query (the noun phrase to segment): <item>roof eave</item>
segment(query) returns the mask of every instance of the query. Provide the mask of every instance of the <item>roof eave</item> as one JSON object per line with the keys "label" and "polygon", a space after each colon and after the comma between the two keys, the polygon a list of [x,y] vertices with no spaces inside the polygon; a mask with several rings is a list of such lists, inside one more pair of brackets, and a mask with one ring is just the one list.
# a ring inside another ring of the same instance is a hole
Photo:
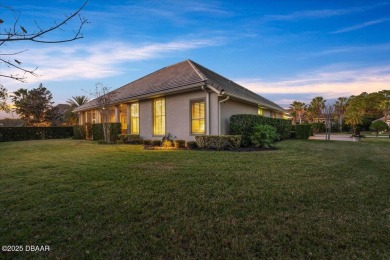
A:
{"label": "roof eave", "polygon": [[[160,91],[155,92],[137,96],[134,96],[114,101],[112,104],[113,106],[125,103],[135,102],[140,100],[151,99],[163,96],[170,95],[193,91],[204,85],[204,80],[188,85],[172,88],[168,90]],[[79,107],[73,110],[73,112],[81,112],[95,109],[97,108],[96,104],[88,107],[82,108]]]}

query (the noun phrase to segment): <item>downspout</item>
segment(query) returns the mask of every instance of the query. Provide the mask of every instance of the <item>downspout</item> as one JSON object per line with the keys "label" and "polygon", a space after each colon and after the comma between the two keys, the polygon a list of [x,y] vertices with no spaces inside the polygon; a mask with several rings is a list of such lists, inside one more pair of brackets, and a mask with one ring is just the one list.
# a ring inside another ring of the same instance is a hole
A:
{"label": "downspout", "polygon": [[[227,101],[228,99],[229,101],[230,96],[227,96],[226,98],[220,101],[219,100],[218,109],[218,135],[221,135],[222,122],[221,121],[222,117],[221,119],[221,105],[222,103]],[[222,90],[221,95],[223,95],[223,91]]]}
{"label": "downspout", "polygon": [[210,102],[210,92],[207,91],[205,87],[207,85],[202,85],[201,88],[205,93],[206,91],[206,112],[207,110],[206,118],[207,116],[206,121],[206,135],[209,135],[210,133],[210,104],[209,106]]}

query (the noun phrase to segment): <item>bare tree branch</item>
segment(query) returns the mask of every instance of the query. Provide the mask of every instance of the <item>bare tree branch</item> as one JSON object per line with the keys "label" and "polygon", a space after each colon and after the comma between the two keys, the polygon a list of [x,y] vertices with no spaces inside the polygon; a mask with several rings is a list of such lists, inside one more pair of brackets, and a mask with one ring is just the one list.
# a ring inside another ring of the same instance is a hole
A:
{"label": "bare tree branch", "polygon": [[[0,34],[7,37],[0,38],[0,42],[3,43],[13,41],[31,41],[41,43],[59,43],[68,42],[83,38],[81,31],[83,27],[88,21],[87,19],[83,18],[80,14],[81,10],[85,7],[89,0],[86,0],[82,6],[76,11],[69,16],[66,16],[66,19],[59,23],[46,29],[43,29],[35,23],[40,30],[36,33],[28,33],[21,25],[22,33],[17,28],[18,23],[20,15],[17,17],[12,29],[5,33]],[[50,41],[44,40],[38,40],[42,37],[55,30],[59,29],[69,21],[75,17],[78,16],[80,20],[80,24],[78,30],[73,33],[75,33],[72,38],[67,39]]]}

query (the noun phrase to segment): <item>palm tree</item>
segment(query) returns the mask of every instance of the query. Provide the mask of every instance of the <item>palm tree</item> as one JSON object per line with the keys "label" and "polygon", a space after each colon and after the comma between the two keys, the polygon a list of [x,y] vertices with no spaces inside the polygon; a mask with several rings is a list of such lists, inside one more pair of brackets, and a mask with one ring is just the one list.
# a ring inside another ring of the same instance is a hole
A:
{"label": "palm tree", "polygon": [[363,120],[363,116],[361,112],[357,109],[348,109],[345,115],[345,120],[346,124],[351,125],[354,133],[355,135],[357,125],[362,124]]}
{"label": "palm tree", "polygon": [[72,99],[68,99],[67,102],[71,107],[75,108],[87,103],[89,101],[88,97],[87,97],[83,95],[84,96],[72,96]]}
{"label": "palm tree", "polygon": [[292,111],[292,113],[295,117],[295,122],[297,121],[297,117],[299,120],[299,124],[302,124],[302,118],[304,113],[306,109],[306,104],[302,102],[296,101],[294,101],[291,105],[290,103],[290,108]]}
{"label": "palm tree", "polygon": [[78,123],[78,115],[72,111],[75,109],[75,108],[87,103],[89,101],[88,97],[84,96],[72,96],[72,99],[68,99],[67,102],[70,106],[70,108],[66,111],[65,115],[66,121],[67,119],[68,124],[73,125],[77,125]]}
{"label": "palm tree", "polygon": [[325,104],[326,100],[324,100],[324,98],[320,96],[316,96],[318,97],[313,98],[310,104],[308,109],[310,112],[313,119],[316,118],[317,118],[317,123],[319,119],[320,114],[321,116],[321,111],[325,108]]}
{"label": "palm tree", "polygon": [[339,127],[341,133],[342,131],[343,119],[344,119],[347,107],[347,103],[348,99],[347,97],[339,97],[335,104],[334,105],[335,113],[337,114],[339,122]]}

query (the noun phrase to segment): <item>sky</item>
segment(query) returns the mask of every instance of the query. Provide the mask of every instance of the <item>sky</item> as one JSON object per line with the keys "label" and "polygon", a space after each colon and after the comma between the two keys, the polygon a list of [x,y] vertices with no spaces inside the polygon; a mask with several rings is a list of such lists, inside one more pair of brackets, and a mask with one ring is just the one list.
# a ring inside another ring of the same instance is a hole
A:
{"label": "sky", "polygon": [[[190,59],[226,77],[285,108],[295,100],[307,103],[315,96],[323,96],[329,103],[342,96],[358,95],[362,92],[374,92],[390,88],[390,2],[384,1],[335,0],[319,1],[212,1],[180,0],[172,1],[112,1],[90,0],[80,14],[89,21],[82,29],[83,38],[72,42],[57,44],[41,44],[29,42],[10,42],[0,47],[0,54],[24,51],[10,59],[20,60],[25,68],[36,69],[37,77],[28,77],[26,84],[0,77],[0,82],[11,92],[21,88],[34,89],[41,83],[52,92],[55,104],[64,103],[73,96],[88,95],[98,82],[115,89],[166,66]],[[2,1],[0,17],[4,22],[1,26],[2,31],[12,25],[18,16],[20,24],[29,32],[52,26],[79,8],[84,0],[19,1]],[[77,17],[60,30],[45,36],[45,41],[67,38],[80,25]],[[1,63],[0,68],[1,74],[13,73],[11,69]],[[5,6],[11,6],[14,12],[10,12]],[[1,113],[0,117],[10,117]]]}

